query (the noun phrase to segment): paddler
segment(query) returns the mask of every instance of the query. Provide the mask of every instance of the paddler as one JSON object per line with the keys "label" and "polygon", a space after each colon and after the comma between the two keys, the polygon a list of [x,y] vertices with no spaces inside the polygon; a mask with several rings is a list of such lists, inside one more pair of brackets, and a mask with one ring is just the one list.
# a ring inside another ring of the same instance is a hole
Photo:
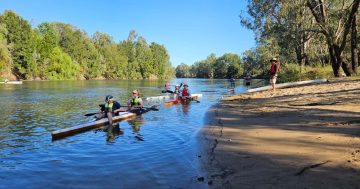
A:
{"label": "paddler", "polygon": [[98,105],[101,107],[101,111],[98,118],[102,118],[107,117],[109,121],[109,125],[112,126],[113,120],[113,116],[118,115],[118,114],[121,110],[120,111],[121,106],[119,102],[115,101],[114,97],[111,95],[107,95],[105,98],[105,104],[103,105]]}
{"label": "paddler", "polygon": [[171,83],[167,82],[165,84],[165,90],[161,92],[166,93],[174,93],[174,92],[170,90],[170,84]]}
{"label": "paddler", "polygon": [[134,90],[133,92],[132,90],[132,96],[129,100],[127,104],[127,105],[131,107],[129,107],[129,111],[133,112],[136,111],[141,111],[141,110],[143,107],[143,100],[141,98],[138,90]]}
{"label": "paddler", "polygon": [[174,99],[178,99],[177,98],[180,92],[180,88],[179,85],[176,85],[174,91],[173,96],[174,94]]}
{"label": "paddler", "polygon": [[188,85],[186,84],[184,84],[184,86],[181,92],[181,98],[183,99],[187,99],[191,98],[191,96],[190,92],[188,88]]}

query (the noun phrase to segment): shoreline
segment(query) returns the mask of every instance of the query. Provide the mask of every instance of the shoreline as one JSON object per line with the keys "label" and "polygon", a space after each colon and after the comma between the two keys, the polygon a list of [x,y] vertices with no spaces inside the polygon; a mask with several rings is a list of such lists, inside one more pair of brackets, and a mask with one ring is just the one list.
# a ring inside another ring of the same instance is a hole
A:
{"label": "shoreline", "polygon": [[292,88],[278,89],[274,96],[269,91],[240,94],[232,96],[231,100],[222,101],[210,108],[206,114],[208,121],[199,133],[201,148],[201,157],[202,170],[206,173],[205,180],[210,188],[360,188],[360,79],[352,79],[348,80],[331,80],[327,83],[301,86]]}

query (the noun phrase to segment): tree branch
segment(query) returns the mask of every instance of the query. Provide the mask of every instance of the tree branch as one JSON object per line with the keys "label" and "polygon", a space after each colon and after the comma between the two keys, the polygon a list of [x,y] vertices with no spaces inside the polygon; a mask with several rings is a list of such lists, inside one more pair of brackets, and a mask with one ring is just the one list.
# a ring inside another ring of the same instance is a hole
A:
{"label": "tree branch", "polygon": [[357,12],[358,8],[359,8],[360,0],[354,0],[353,3],[352,7],[344,27],[345,27],[344,29],[342,41],[340,47],[340,53],[345,47],[346,43],[346,39],[351,27],[352,21],[354,17]]}

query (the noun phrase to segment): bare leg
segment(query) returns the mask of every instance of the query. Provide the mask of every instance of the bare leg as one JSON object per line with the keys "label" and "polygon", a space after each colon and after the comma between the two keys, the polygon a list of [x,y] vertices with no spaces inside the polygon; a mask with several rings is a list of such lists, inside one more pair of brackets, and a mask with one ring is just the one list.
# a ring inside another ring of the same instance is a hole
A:
{"label": "bare leg", "polygon": [[275,83],[272,83],[272,88],[274,93],[276,89]]}
{"label": "bare leg", "polygon": [[112,132],[113,127],[112,123],[113,125],[113,116],[111,112],[108,112],[107,115],[109,121],[109,125],[107,129],[108,129],[108,133],[109,131]]}

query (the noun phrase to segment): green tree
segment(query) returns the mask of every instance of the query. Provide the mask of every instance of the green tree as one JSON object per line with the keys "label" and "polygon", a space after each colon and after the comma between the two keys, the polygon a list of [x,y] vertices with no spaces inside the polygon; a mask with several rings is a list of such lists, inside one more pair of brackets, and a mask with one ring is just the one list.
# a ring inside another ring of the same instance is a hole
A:
{"label": "green tree", "polygon": [[191,77],[190,72],[190,66],[186,65],[188,64],[182,63],[181,64],[177,66],[175,70],[176,72],[176,77],[179,78],[186,78]]}
{"label": "green tree", "polygon": [[80,72],[83,76],[83,77],[87,79],[91,79],[99,77],[103,72],[103,68],[100,62],[100,58],[99,53],[95,47],[94,43],[92,41],[85,32],[83,32],[68,24],[58,23],[54,23],[54,24],[60,35],[60,39],[59,44],[63,51],[70,55],[73,61],[74,61],[80,65]]}
{"label": "green tree", "polygon": [[0,16],[0,23],[5,25],[7,32],[5,36],[6,40],[7,40],[7,44],[11,44],[12,48],[11,47],[11,52],[13,59],[13,65],[14,63],[13,71],[15,75],[19,78],[24,79],[30,79],[33,77],[32,73],[34,73],[35,66],[32,58],[32,54],[35,50],[35,46],[34,35],[30,24],[25,20],[12,11],[7,10]]}
{"label": "green tree", "polygon": [[11,72],[11,58],[10,47],[7,43],[5,36],[7,32],[5,27],[4,24],[0,24],[0,77],[3,73],[7,73]]}
{"label": "green tree", "polygon": [[49,56],[46,74],[47,79],[52,80],[74,79],[76,79],[79,67],[79,66],[73,63],[70,56],[66,53],[62,52],[61,48],[57,47],[55,47],[49,55]]}
{"label": "green tree", "polygon": [[151,76],[150,75],[154,73],[154,65],[152,57],[152,52],[146,41],[143,37],[139,37],[135,47],[136,53],[136,62],[138,63],[140,72],[143,79],[147,79]]}
{"label": "green tree", "polygon": [[230,54],[225,54],[222,56],[216,59],[216,60],[213,65],[214,71],[214,78],[224,78],[239,77],[242,73],[240,58],[238,55],[228,53]]}
{"label": "green tree", "polygon": [[127,60],[128,62],[126,55],[121,50],[118,46],[119,45],[115,44],[110,36],[104,33],[96,32],[93,37],[93,39],[95,46],[99,52],[100,54],[100,62],[103,68],[104,68],[104,72],[102,73],[105,78],[112,79],[126,79],[127,77],[126,72]]}
{"label": "green tree", "polygon": [[311,0],[307,0],[307,5],[311,11],[317,23],[318,28],[319,32],[325,36],[328,47],[330,58],[332,64],[334,75],[338,78],[340,75],[339,71],[341,67],[347,76],[351,76],[355,71],[353,69],[351,64],[347,62],[343,55],[343,52],[346,46],[347,42],[347,37],[350,32],[357,13],[359,8],[360,0],[346,1],[341,2],[320,0],[319,1]]}
{"label": "green tree", "polygon": [[170,57],[166,49],[163,45],[159,45],[159,44],[153,42],[152,44],[151,42],[150,48],[152,52],[153,60],[154,65],[155,73],[160,79],[167,79],[173,77],[172,71],[173,73],[173,68],[171,67],[170,58]]}

